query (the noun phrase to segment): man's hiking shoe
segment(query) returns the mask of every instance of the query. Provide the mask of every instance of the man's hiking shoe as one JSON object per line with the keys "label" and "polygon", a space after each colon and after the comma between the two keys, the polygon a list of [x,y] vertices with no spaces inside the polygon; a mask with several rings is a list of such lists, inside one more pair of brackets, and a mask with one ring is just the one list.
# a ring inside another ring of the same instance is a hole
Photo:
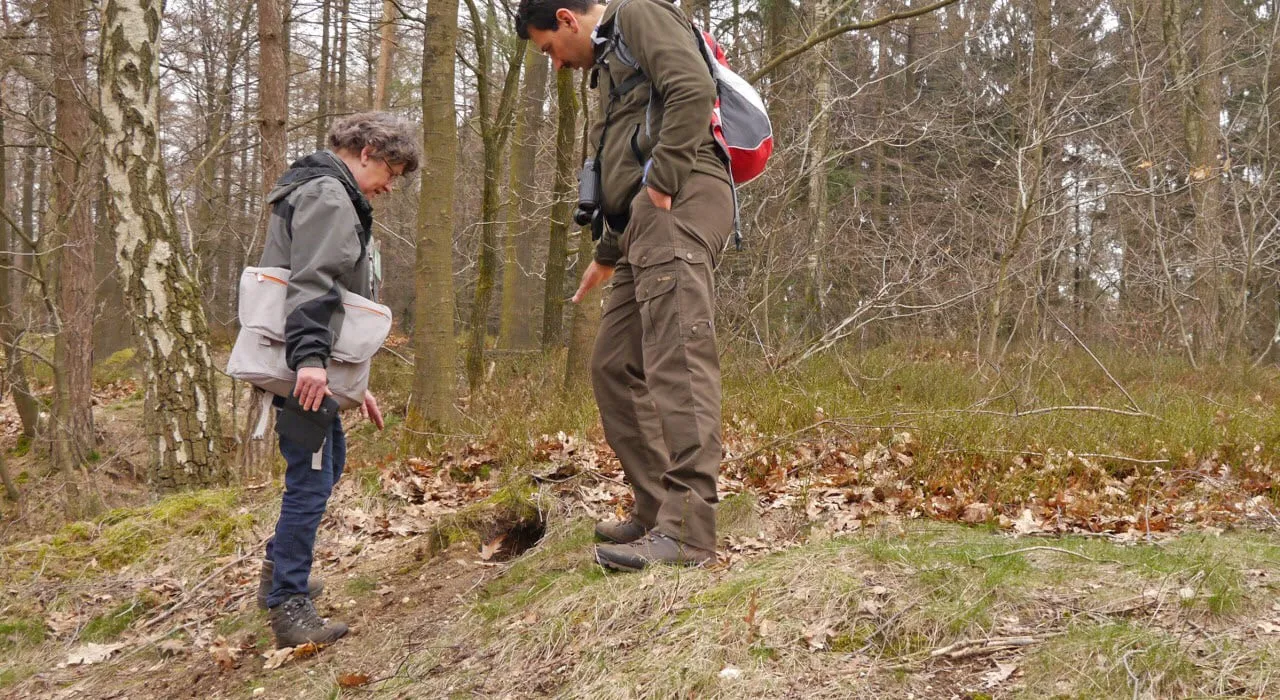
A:
{"label": "man's hiking shoe", "polygon": [[650,531],[633,519],[629,518],[621,522],[611,521],[597,523],[595,527],[596,540],[610,542],[616,544],[627,544],[637,541],[646,535]]}
{"label": "man's hiking shoe", "polygon": [[289,598],[284,602],[270,609],[270,621],[277,648],[294,647],[308,643],[321,644],[329,644],[344,636],[348,630],[347,624],[340,622],[331,622],[319,616],[310,597],[305,594],[297,594]]}
{"label": "man's hiking shoe", "polygon": [[[268,610],[267,600],[273,586],[273,562],[264,558],[260,572],[260,579],[257,594],[257,605],[260,610]],[[318,597],[324,589],[324,584],[322,580],[313,576],[308,581],[308,595],[313,598]]]}
{"label": "man's hiking shoe", "polygon": [[683,566],[701,566],[716,562],[715,552],[689,546],[656,531],[651,531],[645,537],[630,544],[616,545],[597,545],[595,553],[596,561],[602,566],[617,571],[639,571],[650,565],[657,564],[667,564]]}

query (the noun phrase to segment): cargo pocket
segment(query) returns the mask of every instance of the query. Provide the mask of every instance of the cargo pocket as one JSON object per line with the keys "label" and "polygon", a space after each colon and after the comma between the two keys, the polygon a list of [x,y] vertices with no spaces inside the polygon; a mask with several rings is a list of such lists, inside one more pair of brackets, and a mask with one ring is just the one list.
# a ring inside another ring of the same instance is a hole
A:
{"label": "cargo pocket", "polygon": [[636,300],[640,309],[644,345],[680,343],[691,339],[712,337],[713,315],[708,254],[704,251],[668,246],[636,248],[631,257],[631,262],[636,271]]}
{"label": "cargo pocket", "polygon": [[643,344],[649,346],[680,339],[680,312],[676,291],[678,284],[678,268],[682,264],[677,261],[674,249],[670,246],[653,246],[634,249],[630,255],[636,278],[635,295],[641,316]]}
{"label": "cargo pocket", "polygon": [[681,312],[680,337],[684,340],[712,337],[714,314],[713,285],[710,260],[706,250],[676,247],[674,251],[677,269],[677,304]]}

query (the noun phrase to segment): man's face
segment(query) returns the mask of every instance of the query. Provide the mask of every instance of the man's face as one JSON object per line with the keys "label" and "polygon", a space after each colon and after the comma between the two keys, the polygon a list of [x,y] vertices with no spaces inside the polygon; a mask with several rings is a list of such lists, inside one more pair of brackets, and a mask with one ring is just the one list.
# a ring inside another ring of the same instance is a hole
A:
{"label": "man's face", "polygon": [[551,58],[556,69],[589,69],[594,63],[595,57],[591,35],[595,28],[594,22],[589,16],[577,14],[562,7],[556,14],[558,24],[556,30],[544,30],[533,27],[528,28],[530,41],[540,52]]}

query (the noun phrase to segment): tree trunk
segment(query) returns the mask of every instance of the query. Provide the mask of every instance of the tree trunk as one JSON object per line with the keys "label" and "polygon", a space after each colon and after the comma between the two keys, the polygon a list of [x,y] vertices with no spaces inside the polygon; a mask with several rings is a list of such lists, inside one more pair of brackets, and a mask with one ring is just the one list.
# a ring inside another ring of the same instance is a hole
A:
{"label": "tree trunk", "polygon": [[54,460],[68,478],[69,504],[73,512],[80,508],[72,472],[94,446],[92,406],[92,347],[94,259],[93,253],[94,229],[90,214],[90,181],[94,159],[90,107],[86,102],[88,85],[85,38],[85,3],[80,0],[53,0],[48,4],[53,64],[53,90],[56,108],[54,163],[54,191],[53,214],[58,235],[58,332],[55,342],[55,399]]}
{"label": "tree trunk", "polygon": [[[563,387],[566,393],[577,391],[590,384],[590,360],[602,313],[601,302],[604,284],[591,291],[574,306],[570,326]],[[577,259],[573,279],[580,280],[593,259],[593,243],[589,227],[578,227]],[[587,98],[588,81],[584,78],[579,87],[579,100],[583,114],[582,150],[584,158],[587,149],[593,147],[588,143],[591,126],[590,102]]]}
{"label": "tree trunk", "polygon": [[340,11],[340,24],[338,37],[337,66],[337,85],[336,108],[338,114],[345,115],[348,109],[347,88],[347,68],[350,0],[341,0]]}
{"label": "tree trunk", "polygon": [[376,86],[374,91],[373,110],[382,110],[386,108],[387,102],[387,87],[394,57],[395,43],[395,30],[396,8],[392,0],[384,0],[380,28],[380,49],[378,57]]}
{"label": "tree trunk", "polygon": [[328,129],[328,118],[330,110],[329,98],[330,72],[330,44],[331,0],[322,0],[322,28],[320,50],[320,60],[317,99],[317,111],[315,123],[315,150],[320,150],[324,148]]}
{"label": "tree trunk", "polygon": [[567,243],[574,178],[576,116],[579,108],[574,90],[573,75],[568,71],[557,71],[557,109],[556,166],[552,197],[549,240],[544,293],[542,346],[545,351],[561,345],[567,257]]}
{"label": "tree trunk", "polygon": [[107,0],[102,13],[102,57],[100,95],[107,139],[107,180],[120,276],[135,321],[147,368],[145,408],[151,482],[166,490],[224,483],[227,474],[219,455],[220,422],[212,356],[198,282],[189,273],[165,179],[159,131],[159,41],[162,13],[161,0]]}
{"label": "tree trunk", "polygon": [[535,347],[533,324],[536,313],[537,277],[534,272],[535,222],[537,203],[535,197],[537,186],[535,175],[536,156],[541,138],[548,72],[548,59],[530,45],[525,52],[525,77],[515,128],[511,159],[509,221],[507,235],[504,241],[503,285],[499,344],[502,348],[524,350]]}
{"label": "tree trunk", "polygon": [[[7,144],[3,110],[0,110],[0,209],[4,212],[3,233],[0,237],[0,246],[4,250],[0,255],[0,337],[6,348],[10,347],[11,338],[16,334],[13,326],[12,299],[12,282],[9,270],[14,261],[15,256],[9,252],[15,249],[10,242],[13,237],[8,224],[12,221],[7,200],[9,189],[8,177]],[[0,479],[3,483],[6,495],[12,501],[18,501],[21,495],[9,472],[4,450],[0,448]],[[0,383],[0,393],[8,387],[14,372],[12,353],[8,355],[4,379]]]}
{"label": "tree trunk", "polygon": [[[826,246],[828,210],[828,196],[827,187],[829,166],[827,162],[830,138],[830,105],[831,69],[829,63],[831,52],[831,42],[822,42],[811,51],[813,81],[813,118],[811,124],[808,189],[808,216],[810,224],[810,237],[806,260],[809,292],[806,299],[812,324],[811,330],[820,331],[824,322],[826,303],[826,283],[822,262],[827,253]],[[814,26],[820,27],[825,24],[830,12],[829,0],[816,0],[814,11]]]}
{"label": "tree trunk", "polygon": [[483,23],[474,0],[466,0],[471,16],[477,56],[477,103],[481,126],[484,163],[481,208],[481,245],[477,267],[477,280],[471,311],[465,370],[468,386],[473,392],[483,382],[485,345],[498,257],[497,240],[498,218],[500,211],[499,189],[502,154],[511,129],[510,118],[526,44],[524,40],[519,41],[507,69],[499,104],[494,110],[491,71],[494,41],[498,35],[493,5],[489,5],[488,21]]}
{"label": "tree trunk", "polygon": [[[260,0],[258,7],[259,17],[259,124],[261,146],[260,167],[262,174],[261,191],[264,195],[270,191],[287,166],[287,80],[284,36],[285,0]],[[269,213],[264,207],[259,223],[259,239],[264,239]]]}
{"label": "tree trunk", "polygon": [[1223,360],[1228,352],[1240,349],[1230,331],[1231,325],[1225,317],[1230,311],[1230,302],[1222,297],[1234,286],[1228,278],[1224,241],[1223,168],[1219,156],[1223,152],[1220,122],[1223,103],[1222,74],[1222,28],[1219,23],[1227,17],[1221,0],[1204,0],[1198,34],[1198,79],[1194,87],[1194,107],[1187,115],[1187,133],[1193,135],[1188,152],[1191,159],[1189,183],[1193,208],[1195,244],[1198,259],[1195,264],[1196,280],[1193,287],[1196,304],[1194,331],[1196,344],[1202,354]]}
{"label": "tree trunk", "polygon": [[[601,285],[590,291],[573,309],[563,385],[566,392],[574,392],[590,385],[590,359],[601,319],[603,290]],[[593,244],[589,227],[578,229],[576,279],[580,279],[593,258],[592,252]]]}
{"label": "tree trunk", "polygon": [[416,248],[413,344],[415,355],[415,377],[413,395],[408,410],[406,448],[412,450],[425,443],[420,434],[430,427],[449,425],[454,419],[455,366],[454,323],[455,298],[452,271],[452,241],[454,225],[454,196],[458,139],[454,98],[458,3],[434,2],[428,4],[421,75],[421,92],[425,153],[431,156],[424,159],[418,210],[418,240]]}
{"label": "tree trunk", "polygon": [[[13,335],[4,339],[6,364],[10,372],[9,378],[11,390],[22,425],[22,432],[28,438],[34,438],[38,432],[40,410],[38,401],[31,392],[26,370],[27,363],[18,346],[20,338],[19,328],[16,324],[11,327]],[[15,249],[25,252],[16,259],[16,267],[23,272],[30,272],[37,251],[34,243],[36,238],[35,219],[36,148],[37,142],[33,139],[23,154],[22,175],[21,224],[24,240],[23,245]],[[25,297],[26,280],[25,275],[17,290],[13,290],[14,302],[10,307],[11,318],[21,318],[26,327],[32,325],[27,306],[23,301]]]}

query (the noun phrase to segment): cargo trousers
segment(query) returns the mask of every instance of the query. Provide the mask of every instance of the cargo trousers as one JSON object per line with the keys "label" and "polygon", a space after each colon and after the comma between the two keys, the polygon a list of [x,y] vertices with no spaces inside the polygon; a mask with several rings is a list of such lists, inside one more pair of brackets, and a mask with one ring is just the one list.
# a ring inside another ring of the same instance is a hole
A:
{"label": "cargo trousers", "polygon": [[733,198],[727,181],[694,172],[676,196],[669,211],[656,207],[643,187],[631,204],[631,218],[619,241],[622,254],[616,266],[591,361],[592,382],[607,442],[617,455],[634,494],[633,520],[692,547],[714,551],[716,542],[714,513],[721,448],[721,377],[715,337],[714,269],[733,230]]}

